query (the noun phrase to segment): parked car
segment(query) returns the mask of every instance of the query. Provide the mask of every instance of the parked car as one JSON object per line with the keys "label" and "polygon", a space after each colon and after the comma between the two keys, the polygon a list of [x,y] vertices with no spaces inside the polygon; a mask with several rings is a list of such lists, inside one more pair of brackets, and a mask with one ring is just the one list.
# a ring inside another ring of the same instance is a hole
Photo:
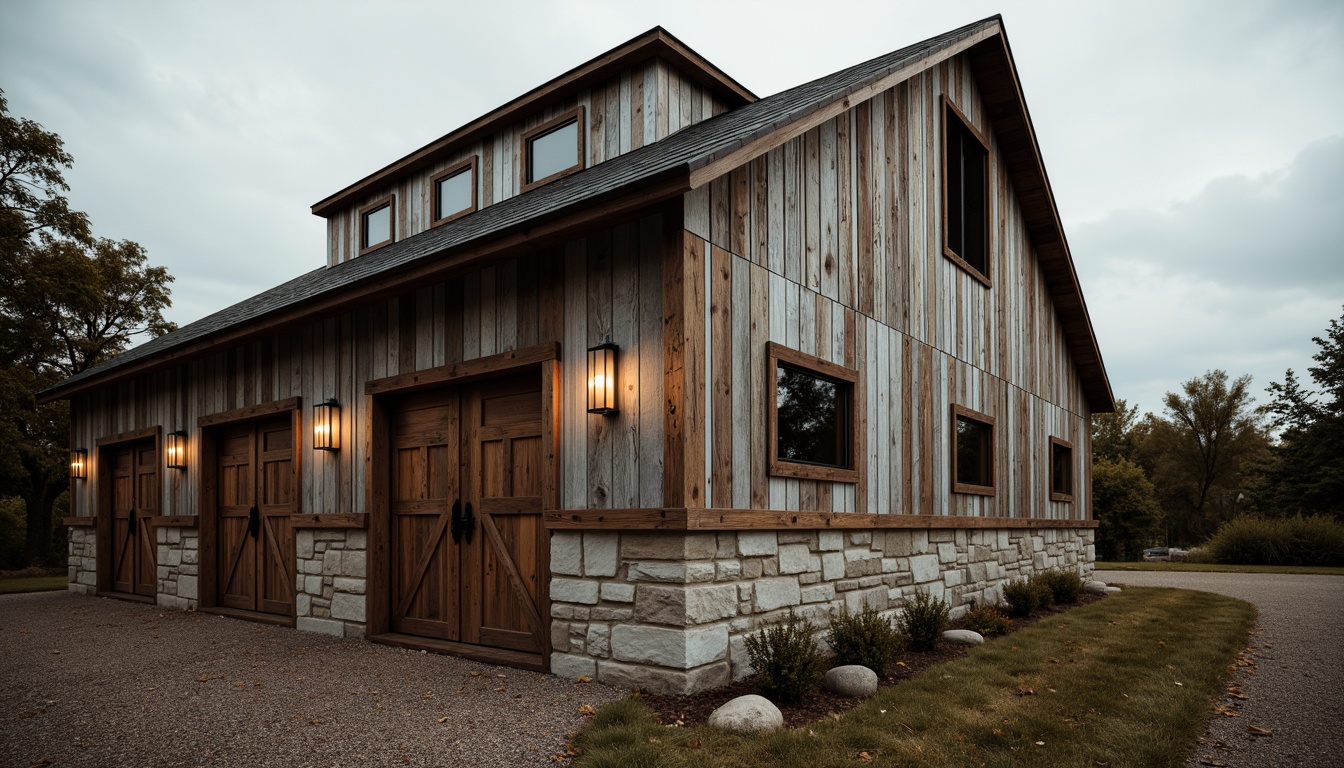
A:
{"label": "parked car", "polygon": [[1143,553],[1143,560],[1147,562],[1167,561],[1171,561],[1171,549],[1164,547],[1154,548],[1145,549]]}

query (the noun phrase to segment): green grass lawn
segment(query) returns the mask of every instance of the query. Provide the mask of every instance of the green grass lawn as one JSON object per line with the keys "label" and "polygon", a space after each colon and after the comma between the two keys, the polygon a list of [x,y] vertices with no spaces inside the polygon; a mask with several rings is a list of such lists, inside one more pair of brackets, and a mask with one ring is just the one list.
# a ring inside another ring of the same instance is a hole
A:
{"label": "green grass lawn", "polygon": [[0,594],[11,594],[33,592],[65,590],[69,582],[67,575],[45,576],[10,578],[0,579]]}
{"label": "green grass lawn", "polygon": [[1305,574],[1312,575],[1344,575],[1344,568],[1338,567],[1255,565],[1237,565],[1182,562],[1095,562],[1096,570],[1143,571],[1228,572],[1239,573]]}
{"label": "green grass lawn", "polygon": [[657,724],[636,698],[604,706],[574,738],[577,768],[780,766],[802,768],[863,765],[974,766],[1181,766],[1190,754],[1256,617],[1252,605],[1238,600],[1185,590],[1130,588],[1103,600],[1047,619],[1011,635],[984,643],[964,659],[932,668],[879,694],[843,715],[802,727],[758,736],[735,735],[705,727],[675,729]]}

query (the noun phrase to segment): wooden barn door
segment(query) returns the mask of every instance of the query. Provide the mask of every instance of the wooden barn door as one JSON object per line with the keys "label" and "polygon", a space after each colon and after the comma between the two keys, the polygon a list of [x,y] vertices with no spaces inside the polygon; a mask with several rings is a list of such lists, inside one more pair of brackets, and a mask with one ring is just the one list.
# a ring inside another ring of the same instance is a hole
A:
{"label": "wooden barn door", "polygon": [[284,416],[270,420],[225,426],[218,431],[215,444],[217,495],[215,511],[217,606],[285,617],[293,615],[294,594],[293,559],[293,533],[288,519],[294,510],[294,435],[291,416]]}
{"label": "wooden barn door", "polygon": [[542,406],[540,379],[532,374],[403,397],[391,417],[391,621],[393,631],[520,652],[542,664],[546,637],[540,609],[546,582],[543,547],[547,545],[541,517]]}
{"label": "wooden barn door", "polygon": [[159,489],[157,452],[154,439],[110,448],[111,507],[109,511],[110,556],[108,584],[114,593],[152,597],[157,594],[156,545],[151,519],[158,514]]}

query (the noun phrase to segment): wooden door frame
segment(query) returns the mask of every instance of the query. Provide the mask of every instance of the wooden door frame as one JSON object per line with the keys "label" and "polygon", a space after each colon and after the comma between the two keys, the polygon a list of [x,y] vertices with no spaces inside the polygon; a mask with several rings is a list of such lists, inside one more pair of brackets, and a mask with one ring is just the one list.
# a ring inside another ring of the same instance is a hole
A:
{"label": "wooden door frame", "polygon": [[[294,433],[293,486],[295,490],[294,513],[302,512],[303,487],[302,482],[303,426],[302,397],[297,396],[198,417],[200,470],[198,538],[199,554],[199,574],[198,607],[202,610],[222,612],[269,623],[295,624],[295,616],[269,618],[261,614],[253,616],[219,607],[217,603],[217,515],[217,436],[219,428],[258,421],[290,412]],[[291,556],[297,566],[297,555],[291,551]]]}
{"label": "wooden door frame", "polygon": [[[415,638],[391,633],[389,604],[391,564],[389,433],[391,402],[395,397],[420,391],[521,373],[537,372],[541,376],[543,457],[542,464],[542,512],[560,510],[560,452],[561,398],[560,343],[550,342],[530,347],[440,367],[369,381],[365,385],[365,440],[364,453],[368,523],[366,610],[367,636],[373,640],[401,646],[434,650],[493,662],[549,670],[549,621],[543,621],[542,656],[541,665],[520,658],[520,653],[479,646]],[[541,547],[545,556],[537,566],[546,579],[538,608],[543,617],[549,617],[549,547]]]}
{"label": "wooden door frame", "polygon": [[[163,510],[162,426],[156,426],[99,437],[94,441],[97,454],[95,463],[97,480],[95,520],[96,576],[95,595],[140,602],[156,602],[157,596],[149,597],[113,591],[111,587],[112,546],[110,517],[113,503],[112,464],[110,457],[114,451],[129,444],[153,439],[158,472],[156,486],[160,495],[158,509]],[[156,538],[151,551],[157,552],[156,534],[151,527],[150,535]],[[145,525],[152,526],[152,522],[146,521]]]}

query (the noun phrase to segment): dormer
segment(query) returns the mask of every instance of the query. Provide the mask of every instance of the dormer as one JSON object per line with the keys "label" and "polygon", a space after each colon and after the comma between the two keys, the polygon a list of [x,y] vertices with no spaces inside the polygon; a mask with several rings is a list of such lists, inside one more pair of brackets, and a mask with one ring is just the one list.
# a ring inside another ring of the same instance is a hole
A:
{"label": "dormer", "polygon": [[690,125],[751,102],[757,97],[661,27],[657,27],[587,62],[371,174],[315,204],[311,212],[327,220],[327,258],[329,267],[417,234],[658,141]]}

